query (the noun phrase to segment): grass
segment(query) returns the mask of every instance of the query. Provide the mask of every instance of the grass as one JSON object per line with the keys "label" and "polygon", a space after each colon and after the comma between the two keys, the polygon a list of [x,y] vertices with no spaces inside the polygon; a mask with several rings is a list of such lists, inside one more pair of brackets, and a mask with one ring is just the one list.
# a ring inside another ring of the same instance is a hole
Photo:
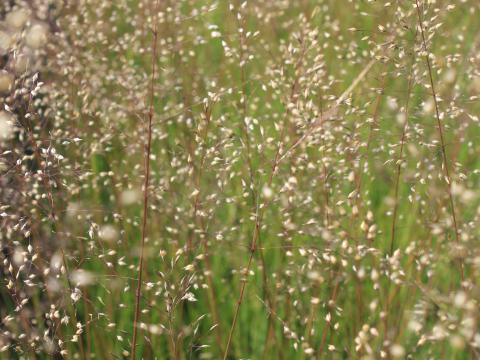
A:
{"label": "grass", "polygon": [[[14,38],[0,63],[0,67],[15,76],[14,84],[0,99],[9,117],[0,117],[0,169],[0,213],[2,256],[0,303],[0,358],[155,359],[473,359],[479,357],[480,341],[478,303],[479,269],[479,152],[478,99],[480,95],[478,3],[468,0],[455,4],[445,1],[212,1],[208,0],[156,1],[137,0],[68,2],[50,7],[47,22],[38,1],[17,5],[29,14],[27,22],[15,28],[12,17],[19,8],[0,4],[1,31]],[[31,63],[25,72],[15,72],[16,54],[29,54]],[[48,28],[48,37],[29,38],[34,22]]]}

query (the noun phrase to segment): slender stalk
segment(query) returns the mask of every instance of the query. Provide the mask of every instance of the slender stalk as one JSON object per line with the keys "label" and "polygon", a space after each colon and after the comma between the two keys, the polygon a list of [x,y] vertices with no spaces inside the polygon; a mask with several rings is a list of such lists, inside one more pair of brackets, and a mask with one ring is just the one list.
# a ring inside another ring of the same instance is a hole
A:
{"label": "slender stalk", "polygon": [[[316,359],[318,360],[322,358],[323,350],[324,352],[327,336],[331,327],[332,327],[331,322],[328,322],[326,325],[322,334],[321,342],[317,354]],[[332,303],[332,311],[334,311],[335,304],[337,297],[340,284],[340,280],[337,280],[332,293],[329,303]]]}
{"label": "slender stalk", "polygon": [[[322,162],[323,176],[323,180],[324,204],[324,217],[325,215],[324,223],[329,230],[330,226],[329,204],[328,173],[326,166],[324,162]],[[306,343],[309,344],[311,339],[313,324],[315,320],[319,304],[313,304],[310,315],[307,322],[306,327],[305,335]],[[318,285],[315,287],[317,291],[317,297],[320,298],[321,294],[321,286]],[[321,95],[320,98],[320,108],[321,114],[323,109],[323,105],[321,101]],[[322,158],[326,156],[325,150],[323,148],[322,152]],[[323,137],[322,141],[324,148],[326,147],[325,140]],[[302,356],[303,360],[306,356],[305,351]],[[334,280],[334,274],[330,277]]]}
{"label": "slender stalk", "polygon": [[403,155],[406,139],[406,134],[408,127],[409,122],[410,104],[410,99],[413,86],[413,68],[415,60],[414,55],[413,58],[409,76],[408,85],[407,96],[404,113],[405,117],[403,127],[400,143],[400,147],[397,159],[397,165],[395,179],[394,201],[393,210],[391,229],[390,254],[392,256],[394,249],[395,245],[396,227],[398,207],[399,189],[400,179],[402,166],[402,162]]}
{"label": "slender stalk", "polygon": [[[212,274],[214,273],[210,260],[211,256],[208,243],[208,239],[205,237],[200,237],[201,247],[205,256],[204,260],[206,271],[207,290],[208,300],[213,322],[217,325],[215,328],[215,337],[220,354],[223,356],[222,331],[220,325],[220,318],[218,312],[218,305],[216,299]],[[204,172],[207,159],[207,148],[204,147],[201,154],[199,168],[196,175],[195,186],[198,192],[193,202],[193,214],[194,222],[199,224],[199,226],[203,234],[207,234],[207,226],[203,218],[199,216],[199,212],[201,205],[201,199],[202,195],[201,186],[201,182]],[[206,144],[211,122],[212,111],[213,111],[211,106],[207,106],[204,111],[206,123],[203,133],[203,142]],[[187,251],[193,251],[193,240],[195,236],[195,231],[192,231],[187,242]]]}
{"label": "slender stalk", "polygon": [[[434,104],[438,131],[440,139],[443,160],[443,164],[445,175],[447,182],[447,189],[455,235],[455,241],[459,244],[460,240],[455,207],[452,192],[451,183],[451,177],[449,169],[443,130],[440,118],[438,101],[433,78],[433,72],[428,52],[422,18],[419,1],[415,0],[422,40],[423,47],[426,54],[425,59],[427,66]],[[460,260],[460,273],[462,281],[464,280],[464,269],[463,262]]]}
{"label": "slender stalk", "polygon": [[256,250],[256,246],[258,237],[260,223],[259,225],[258,220],[255,228],[254,235],[250,249],[250,254],[247,266],[245,272],[245,278],[242,282],[241,289],[240,287],[240,292],[235,311],[227,342],[226,348],[224,353],[223,360],[226,360],[228,356],[230,347],[231,346],[231,342],[237,321],[241,304],[242,304],[246,287],[248,275],[251,267]]}
{"label": "slender stalk", "polygon": [[[378,125],[381,103],[385,90],[388,67],[388,62],[384,63],[381,73],[380,87],[375,100],[374,105],[372,120],[368,131],[368,135],[365,152],[365,157],[360,156],[358,170],[358,174],[356,175],[357,181],[355,186],[355,190],[357,195],[354,200],[358,209],[362,209],[364,206],[361,196],[363,181],[364,164],[367,163],[367,157],[370,151],[374,133]],[[358,328],[361,324],[364,310],[363,290],[363,285],[356,276],[355,279],[355,292],[357,299],[355,317],[353,323],[353,329],[357,332]],[[358,238],[355,234],[355,245],[357,248],[360,244],[361,232]],[[352,229],[357,227],[354,225],[355,217],[351,217],[351,225]],[[360,262],[358,259],[354,261],[356,267],[360,267]],[[368,239],[366,230],[364,233],[365,239],[365,243],[367,243]],[[329,331],[331,327],[326,327],[325,332]],[[321,356],[321,352],[319,349],[319,353]]]}
{"label": "slender stalk", "polygon": [[[135,295],[135,309],[133,327],[133,332],[131,348],[131,359],[136,360],[136,352],[138,329],[138,324],[140,317],[140,304],[142,283],[143,271],[145,260],[144,254],[145,242],[147,231],[148,204],[149,196],[150,168],[150,163],[152,136],[152,123],[154,112],[154,102],[155,98],[154,93],[154,86],[156,75],[156,67],[158,35],[157,17],[155,16],[153,32],[152,59],[151,82],[150,81],[149,100],[148,122],[147,141],[145,151],[145,175],[143,187],[144,194],[143,199],[143,216],[142,227],[141,250],[137,284]],[[156,0],[155,13],[157,13],[158,9],[159,0]]]}
{"label": "slender stalk", "polygon": [[[232,338],[236,325],[241,305],[243,301],[245,291],[249,273],[253,262],[254,255],[258,249],[257,245],[260,235],[260,231],[263,215],[266,209],[269,205],[271,201],[267,201],[262,209],[262,213],[259,213],[259,209],[257,205],[256,222],[254,232],[250,248],[250,254],[245,272],[246,277],[242,282],[239,295],[236,306],[234,316],[229,333],[226,348],[224,353],[223,360],[226,360],[228,356]],[[280,158],[281,150],[281,141],[277,148],[268,183],[269,188],[273,182],[273,178],[277,170],[281,157]],[[284,131],[284,127],[280,136],[283,140]]]}
{"label": "slender stalk", "polygon": [[[391,233],[389,254],[392,256],[395,248],[396,230],[396,226],[398,215],[399,188],[402,166],[402,161],[406,140],[406,136],[409,124],[410,104],[410,100],[414,82],[414,77],[413,75],[415,59],[415,54],[413,54],[408,81],[408,85],[407,96],[404,111],[403,113],[405,117],[400,142],[400,147],[397,158],[394,191],[394,201],[391,228]],[[389,296],[392,283],[390,277],[389,280],[386,291],[385,307],[384,311],[386,315],[383,322],[384,328],[384,337],[388,336],[390,316],[390,309],[392,304],[399,289],[394,285],[393,295]],[[403,309],[400,305],[401,310],[398,314],[402,314]]]}

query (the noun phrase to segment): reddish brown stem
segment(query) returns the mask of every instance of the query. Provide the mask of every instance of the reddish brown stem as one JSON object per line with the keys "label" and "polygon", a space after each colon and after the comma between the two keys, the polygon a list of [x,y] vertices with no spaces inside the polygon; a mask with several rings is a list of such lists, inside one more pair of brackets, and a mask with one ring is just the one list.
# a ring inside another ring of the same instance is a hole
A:
{"label": "reddish brown stem", "polygon": [[[158,37],[157,20],[155,17],[153,32],[152,59],[152,66],[150,87],[149,94],[149,98],[150,102],[148,116],[148,123],[147,140],[145,152],[145,175],[143,189],[144,193],[143,202],[143,216],[142,227],[141,250],[138,274],[137,285],[135,295],[135,309],[133,327],[133,332],[131,348],[131,359],[136,360],[136,352],[138,329],[138,324],[140,317],[140,304],[142,283],[143,271],[145,259],[144,255],[145,241],[147,233],[148,202],[149,198],[150,167],[150,163],[152,136],[152,123],[154,112],[154,86],[156,75],[157,41]],[[158,8],[159,0],[156,1],[155,12]]]}
{"label": "reddish brown stem", "polygon": [[[429,55],[428,52],[424,30],[419,1],[415,0],[422,40],[423,47],[426,54],[425,58],[428,70],[429,77],[435,109],[435,113],[437,122],[437,126],[440,139],[441,148],[443,160],[443,164],[445,175],[447,182],[447,189],[455,235],[455,239],[458,244],[460,241],[456,213],[451,186],[451,178],[449,169],[443,130],[440,117],[438,101],[433,78],[433,73]],[[460,274],[463,282],[464,277],[463,262],[460,262]]]}

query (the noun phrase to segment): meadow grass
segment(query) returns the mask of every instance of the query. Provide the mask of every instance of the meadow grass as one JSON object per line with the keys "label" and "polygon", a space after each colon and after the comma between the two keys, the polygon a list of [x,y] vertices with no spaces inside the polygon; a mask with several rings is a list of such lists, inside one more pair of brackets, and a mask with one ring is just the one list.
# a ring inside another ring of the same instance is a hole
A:
{"label": "meadow grass", "polygon": [[208,0],[14,1],[0,5],[0,103],[0,213],[2,256],[0,303],[0,358],[10,359],[380,359],[478,359],[480,343],[478,300],[480,267],[479,124],[480,69],[479,4],[473,0],[354,1],[302,0],[212,1]]}

